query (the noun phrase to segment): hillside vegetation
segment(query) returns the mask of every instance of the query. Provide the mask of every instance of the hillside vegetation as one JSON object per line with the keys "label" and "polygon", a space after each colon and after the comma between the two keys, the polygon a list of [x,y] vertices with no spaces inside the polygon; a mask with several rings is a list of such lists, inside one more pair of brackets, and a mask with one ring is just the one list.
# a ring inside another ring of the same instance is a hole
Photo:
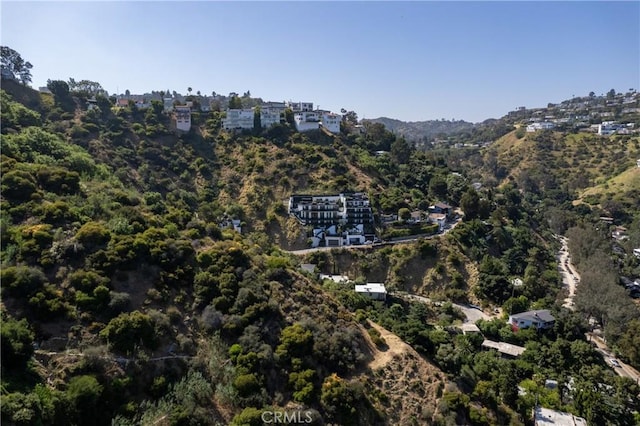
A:
{"label": "hillside vegetation", "polygon": [[[509,157],[499,149],[463,159],[477,165],[464,174],[450,172],[447,155],[420,151],[376,122],[365,125],[366,133],[297,133],[287,121],[268,129],[231,133],[220,129],[224,112],[192,112],[192,131],[177,133],[159,101],[144,109],[115,106],[115,100],[50,81],[54,94],[40,94],[25,86],[3,83],[1,180],[2,342],[2,422],[14,425],[79,425],[136,424],[261,425],[265,412],[299,412],[313,424],[367,425],[388,424],[525,424],[536,402],[582,415],[595,424],[631,424],[637,411],[637,385],[614,375],[584,337],[586,315],[561,309],[557,301],[564,299],[555,257],[556,244],[537,199],[528,196],[534,189],[554,200],[567,195],[574,173],[588,162],[594,175],[610,167],[583,157],[585,137],[535,136],[534,141],[549,148],[534,150],[511,134],[502,139],[523,145]],[[329,193],[366,191],[377,215],[427,209],[435,201],[446,201],[464,212],[464,220],[445,234],[394,245],[296,255],[285,250],[306,247],[307,230],[287,215],[286,202],[292,193]],[[461,333],[462,312],[450,302],[478,302],[490,312],[499,307],[505,312],[551,308],[559,321],[550,333],[513,332],[502,317],[478,323],[486,337],[526,346],[523,356],[515,361],[481,349],[482,336]],[[300,262],[314,262],[320,272],[344,272],[357,282],[383,281],[391,292],[384,303],[355,293],[352,284],[340,284],[300,271]],[[618,317],[593,305],[590,313],[613,328],[623,356],[633,362],[633,308]],[[575,391],[566,397],[537,383],[541,377],[560,378],[576,377]],[[551,165],[563,160],[554,147],[574,147],[577,164],[565,174]],[[427,303],[405,297],[406,292],[431,297],[439,303]],[[486,186],[476,191],[467,176],[482,178]],[[241,220],[241,233],[228,226],[229,219]],[[592,241],[573,238],[587,253]],[[556,194],[547,176],[564,189]],[[637,146],[612,150],[634,154]],[[630,215],[625,199],[620,213]],[[518,384],[530,391],[518,395]],[[92,109],[86,99],[95,97]]]}

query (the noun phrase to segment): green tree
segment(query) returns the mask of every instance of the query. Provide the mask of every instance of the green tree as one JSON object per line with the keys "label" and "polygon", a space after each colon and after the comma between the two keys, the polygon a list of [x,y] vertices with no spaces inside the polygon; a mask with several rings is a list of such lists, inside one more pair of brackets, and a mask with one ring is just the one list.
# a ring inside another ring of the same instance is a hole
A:
{"label": "green tree", "polygon": [[97,425],[102,423],[96,416],[96,410],[103,391],[103,387],[95,377],[88,375],[74,376],[69,382],[67,393],[70,400],[74,406],[78,415],[78,420],[79,424],[88,425]]}
{"label": "green tree", "polygon": [[473,188],[469,188],[463,195],[460,201],[460,206],[463,211],[465,216],[465,220],[472,220],[478,218],[480,210],[480,198],[477,192]]}
{"label": "green tree", "polygon": [[406,164],[409,160],[413,151],[412,145],[407,142],[405,138],[399,137],[391,144],[391,148],[390,155],[392,160],[398,164]]}
{"label": "green tree", "polygon": [[34,335],[30,329],[27,320],[24,318],[19,321],[9,317],[3,313],[0,333],[1,337],[0,346],[1,363],[3,368],[12,369],[16,369],[23,368],[32,355],[34,351],[33,345]]}
{"label": "green tree", "polygon": [[2,69],[7,71],[12,74],[14,78],[18,79],[25,85],[31,82],[32,78],[31,74],[32,64],[29,62],[24,60],[18,52],[7,46],[0,46],[1,65]]}
{"label": "green tree", "polygon": [[254,110],[254,131],[259,133],[262,129],[261,118],[261,111],[260,107],[255,107]]}
{"label": "green tree", "polygon": [[429,182],[429,193],[433,198],[442,200],[446,198],[447,194],[447,183],[444,177],[439,174],[437,174],[431,178]]}
{"label": "green tree", "polygon": [[100,332],[100,336],[108,341],[111,346],[120,351],[132,351],[139,343],[150,348],[155,347],[156,340],[153,320],[149,315],[136,311],[129,313],[123,313],[112,319],[104,329]]}
{"label": "green tree", "polygon": [[231,109],[241,109],[242,107],[242,102],[241,98],[237,96],[237,93],[235,96],[231,96],[229,100],[228,108]]}

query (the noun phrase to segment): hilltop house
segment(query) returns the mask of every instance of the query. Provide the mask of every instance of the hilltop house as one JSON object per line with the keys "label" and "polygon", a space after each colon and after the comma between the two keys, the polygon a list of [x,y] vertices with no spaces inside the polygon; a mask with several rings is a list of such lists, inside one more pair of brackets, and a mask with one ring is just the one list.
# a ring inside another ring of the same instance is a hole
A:
{"label": "hilltop house", "polygon": [[438,202],[433,205],[429,207],[429,213],[445,214],[448,219],[451,213],[452,209],[452,207],[451,206],[445,203],[441,202]]}
{"label": "hilltop house", "polygon": [[551,315],[549,310],[534,310],[510,315],[508,322],[511,326],[512,330],[515,331],[535,326],[536,330],[540,330],[552,328],[555,323],[555,318]]}
{"label": "hilltop house", "polygon": [[[255,117],[256,111],[254,107],[249,109],[227,109],[226,113],[226,117],[223,121],[223,128],[227,130],[244,129],[253,129],[255,125]],[[280,122],[280,110],[276,108],[260,108],[260,127],[265,128],[269,127],[272,125]]]}
{"label": "hilltop house", "polygon": [[174,111],[174,117],[176,129],[187,132],[191,129],[191,110],[190,106],[175,106]]}
{"label": "hilltop house", "polygon": [[296,129],[300,132],[316,130],[322,127],[333,133],[340,133],[340,128],[341,116],[327,111],[302,111],[294,113],[294,118]]}
{"label": "hilltop house", "polygon": [[539,130],[551,130],[555,128],[555,124],[552,122],[545,121],[543,122],[535,122],[531,124],[526,126],[526,132],[530,133],[535,132]]}
{"label": "hilltop house", "polygon": [[373,224],[373,213],[367,195],[363,193],[342,193],[338,195],[292,195],[290,198],[288,212],[295,217],[304,225],[361,224]]}

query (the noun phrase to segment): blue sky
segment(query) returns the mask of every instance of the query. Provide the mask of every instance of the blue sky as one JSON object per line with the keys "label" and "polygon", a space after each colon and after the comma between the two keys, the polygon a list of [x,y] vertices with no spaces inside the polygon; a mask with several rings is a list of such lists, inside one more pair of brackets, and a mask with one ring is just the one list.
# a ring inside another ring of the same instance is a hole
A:
{"label": "blue sky", "polygon": [[640,2],[212,2],[23,2],[1,1],[1,41],[33,64],[33,87],[45,85],[47,79],[88,79],[100,82],[111,94],[129,89],[133,93],[170,89],[186,94],[188,86],[205,94],[251,91],[252,96],[274,101],[311,101],[323,109],[356,111],[360,118],[390,117],[410,121],[456,118],[474,122],[500,117],[518,106],[537,107],[576,96],[640,88]]}

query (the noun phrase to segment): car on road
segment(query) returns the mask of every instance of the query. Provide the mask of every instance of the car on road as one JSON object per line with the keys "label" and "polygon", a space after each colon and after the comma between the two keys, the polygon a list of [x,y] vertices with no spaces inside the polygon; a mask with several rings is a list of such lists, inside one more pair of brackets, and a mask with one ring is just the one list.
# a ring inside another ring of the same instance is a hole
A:
{"label": "car on road", "polygon": [[609,360],[612,366],[615,367],[620,368],[621,366],[617,360],[613,358],[612,358]]}

